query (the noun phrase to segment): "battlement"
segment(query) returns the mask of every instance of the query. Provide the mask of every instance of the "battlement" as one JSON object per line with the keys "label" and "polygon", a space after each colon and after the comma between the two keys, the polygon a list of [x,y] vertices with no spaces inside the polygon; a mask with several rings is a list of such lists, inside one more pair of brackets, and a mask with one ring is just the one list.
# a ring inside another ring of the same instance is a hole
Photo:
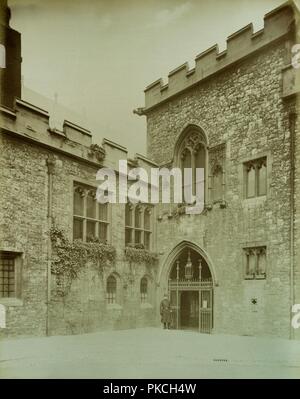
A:
{"label": "battlement", "polygon": [[20,99],[16,99],[14,109],[3,106],[0,107],[0,127],[3,132],[9,134],[22,140],[31,142],[33,144],[47,148],[51,151],[56,151],[95,165],[101,163],[104,158],[105,153],[104,149],[100,146],[95,147],[92,142],[92,135],[90,131],[67,120],[64,120],[62,130],[50,126],[50,117],[49,112],[35,105]]}
{"label": "battlement", "polygon": [[227,49],[220,53],[217,44],[197,55],[195,59],[195,68],[189,69],[188,63],[183,64],[169,73],[168,81],[165,85],[161,78],[147,86],[145,90],[145,108],[137,114],[145,113],[158,104],[167,100],[181,92],[193,86],[235,63],[263,48],[287,36],[291,31],[294,19],[294,15],[292,7],[287,3],[271,11],[264,16],[264,28],[256,32],[253,32],[253,25],[249,24],[231,35],[227,38]]}
{"label": "battlement", "polygon": [[30,144],[45,148],[50,151],[62,154],[75,159],[80,162],[88,163],[98,168],[103,166],[118,170],[120,160],[128,160],[128,168],[142,167],[148,170],[156,165],[144,156],[136,153],[133,160],[129,158],[127,148],[108,139],[104,138],[101,146],[92,142],[92,133],[88,130],[68,120],[64,120],[62,129],[53,128],[49,126],[50,116],[48,111],[23,100],[17,99],[13,109],[4,106],[0,106],[0,129],[3,133],[19,139]]}
{"label": "battlement", "polygon": [[134,154],[134,158],[128,158],[128,149],[125,147],[108,139],[104,138],[102,142],[103,147],[106,155],[105,160],[105,166],[117,170],[119,169],[119,161],[127,160],[128,167],[129,169],[134,168],[141,167],[145,169],[150,175],[150,169],[154,167],[158,167],[158,165],[149,159],[145,156],[138,153]]}

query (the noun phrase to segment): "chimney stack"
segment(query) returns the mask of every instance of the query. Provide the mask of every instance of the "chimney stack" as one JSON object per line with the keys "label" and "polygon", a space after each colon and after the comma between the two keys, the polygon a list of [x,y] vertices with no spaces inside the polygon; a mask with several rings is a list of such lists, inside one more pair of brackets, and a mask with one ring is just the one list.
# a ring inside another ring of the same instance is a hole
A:
{"label": "chimney stack", "polygon": [[10,108],[14,107],[15,98],[21,98],[21,92],[21,37],[20,33],[12,29],[9,24],[10,18],[10,10],[7,3],[7,0],[0,0],[0,104]]}

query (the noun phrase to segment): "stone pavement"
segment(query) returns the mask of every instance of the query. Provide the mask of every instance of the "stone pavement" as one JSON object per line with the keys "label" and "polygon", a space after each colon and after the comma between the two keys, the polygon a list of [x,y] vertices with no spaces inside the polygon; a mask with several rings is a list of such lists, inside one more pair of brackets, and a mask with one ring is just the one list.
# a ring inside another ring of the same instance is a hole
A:
{"label": "stone pavement", "polygon": [[282,339],[245,337],[222,335],[208,335],[190,331],[166,330],[155,328],[144,328],[132,330],[107,331],[75,336],[62,336],[6,339],[0,341],[0,378],[101,378],[105,379],[116,378],[174,378],[178,379],[189,378],[300,378],[300,341],[290,341]]}

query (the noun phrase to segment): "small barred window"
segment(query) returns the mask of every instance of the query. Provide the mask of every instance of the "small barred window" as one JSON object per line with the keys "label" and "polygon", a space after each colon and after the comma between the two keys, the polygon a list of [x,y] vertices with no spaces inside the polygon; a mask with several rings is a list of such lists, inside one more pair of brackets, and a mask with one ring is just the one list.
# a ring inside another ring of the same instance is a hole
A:
{"label": "small barred window", "polygon": [[17,288],[16,257],[15,253],[6,252],[2,252],[0,255],[0,298],[13,298],[17,297]]}

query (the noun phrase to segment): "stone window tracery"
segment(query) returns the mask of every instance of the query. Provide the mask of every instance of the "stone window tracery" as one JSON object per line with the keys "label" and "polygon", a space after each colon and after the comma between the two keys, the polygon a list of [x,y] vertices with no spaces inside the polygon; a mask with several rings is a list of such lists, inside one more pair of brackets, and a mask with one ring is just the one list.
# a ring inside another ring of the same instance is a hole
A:
{"label": "stone window tracery", "polygon": [[108,231],[109,225],[108,204],[101,204],[96,201],[96,188],[76,184],[74,185],[73,210],[73,239],[79,239],[87,242],[97,239],[105,243],[108,239]]}
{"label": "stone window tracery", "polygon": [[145,249],[150,250],[151,246],[152,224],[152,210],[150,206],[142,204],[137,204],[127,203],[125,207],[125,245],[139,245],[144,246]]}
{"label": "stone window tracery", "polygon": [[266,195],[267,191],[267,157],[263,157],[258,159],[252,160],[245,163],[244,162],[245,184],[245,194],[246,198],[252,198]]}
{"label": "stone window tracery", "polygon": [[244,248],[245,264],[245,279],[259,279],[266,278],[266,246],[261,246],[259,247],[254,247]]}
{"label": "stone window tracery", "polygon": [[[205,182],[206,158],[206,139],[204,135],[201,131],[196,130],[192,130],[186,137],[181,144],[178,151],[179,155],[179,160],[182,173],[182,194],[183,202],[191,202],[186,200],[185,196],[186,197],[185,193],[189,193],[189,196],[196,195],[196,184],[202,181],[197,181],[196,170],[198,168],[204,169],[204,184]],[[192,170],[192,177],[191,181],[187,180],[184,171],[187,167]]]}

